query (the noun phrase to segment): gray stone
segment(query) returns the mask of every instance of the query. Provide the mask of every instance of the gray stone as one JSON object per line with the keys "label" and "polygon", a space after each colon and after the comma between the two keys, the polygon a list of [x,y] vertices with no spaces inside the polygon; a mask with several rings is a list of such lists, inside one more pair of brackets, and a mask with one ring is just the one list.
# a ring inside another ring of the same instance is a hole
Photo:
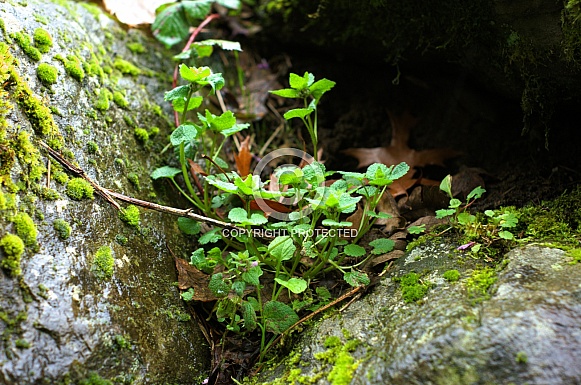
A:
{"label": "gray stone", "polygon": [[[98,376],[116,383],[191,384],[205,377],[209,364],[209,349],[196,323],[189,315],[174,284],[177,280],[173,254],[181,255],[188,240],[180,235],[175,218],[142,209],[139,227],[130,226],[119,220],[117,210],[99,197],[77,201],[67,197],[65,185],[55,182],[56,163],[52,161],[50,182],[45,171],[39,180],[27,180],[30,170],[25,158],[11,157],[15,162],[8,174],[0,175],[0,193],[15,206],[0,212],[0,238],[17,230],[12,220],[17,211],[29,213],[38,230],[37,245],[26,248],[21,261],[22,275],[14,277],[7,268],[0,271],[0,383],[8,385],[75,383]],[[74,161],[98,184],[124,194],[161,203],[179,204],[179,200],[161,184],[154,186],[148,174],[165,160],[160,156],[171,128],[167,103],[163,103],[163,92],[171,87],[172,56],[138,30],[127,31],[93,5],[62,1],[57,3],[37,0],[0,2],[0,41],[8,43],[10,52],[18,61],[15,70],[43,105],[51,108],[58,132],[47,135],[41,135],[38,125],[19,103],[14,82],[0,84],[13,108],[1,117],[6,127],[0,126],[0,166],[8,165],[11,150],[18,151],[16,138],[19,132],[29,133],[34,146],[39,138],[49,143],[61,135],[64,146],[62,152],[74,155]],[[9,35],[25,30],[31,37],[36,28],[44,28],[53,38],[54,46],[37,62],[29,58]],[[92,57],[96,66],[80,82],[66,72],[63,63],[54,57],[58,55],[79,57],[88,71]],[[94,263],[96,252],[103,246],[111,247],[114,260],[112,278],[101,277]],[[105,89],[124,92],[128,105],[125,109],[111,101],[108,109],[97,109],[98,93]],[[37,78],[36,69],[40,62],[52,64],[58,71],[57,83],[47,88]],[[52,224],[59,218],[70,223],[73,231],[69,239],[60,239]],[[137,77],[116,69],[115,58],[124,58],[142,71]],[[161,131],[142,144],[133,133],[136,126],[150,132],[154,126]],[[43,199],[42,186],[55,189],[59,196],[56,200]],[[127,43],[141,43],[146,53],[131,52]],[[50,159],[42,150],[39,158],[46,167]],[[0,261],[8,257],[0,246]],[[20,190],[12,195],[15,186],[9,180],[16,184]]]}

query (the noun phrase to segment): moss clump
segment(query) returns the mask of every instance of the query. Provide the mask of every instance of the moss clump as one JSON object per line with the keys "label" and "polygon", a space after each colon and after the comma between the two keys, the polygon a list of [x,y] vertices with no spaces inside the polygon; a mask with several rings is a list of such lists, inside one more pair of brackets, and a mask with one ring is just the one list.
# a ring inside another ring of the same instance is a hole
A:
{"label": "moss clump", "polygon": [[72,229],[69,223],[63,219],[59,218],[60,219],[56,219],[53,223],[53,227],[55,230],[60,239],[65,240],[69,238],[71,234],[72,230]]}
{"label": "moss clump", "polygon": [[138,175],[135,173],[129,173],[127,176],[127,177],[129,181],[134,187],[138,192],[140,189],[140,184]]}
{"label": "moss clump", "polygon": [[520,364],[526,364],[528,361],[528,357],[526,353],[522,351],[518,351],[515,357],[515,361]]}
{"label": "moss clump", "polygon": [[159,127],[152,127],[149,132],[149,137],[151,138],[159,134],[160,130]]}
{"label": "moss clump", "polygon": [[146,143],[149,139],[149,134],[146,129],[140,128],[135,128],[134,130],[134,134],[137,140],[141,143]]}
{"label": "moss clump", "polygon": [[497,276],[495,272],[492,268],[487,267],[482,269],[473,271],[471,275],[465,282],[469,297],[476,303],[481,302],[490,298],[490,294],[488,293],[488,289],[496,282]]}
{"label": "moss clump", "polygon": [[114,384],[110,381],[102,378],[101,376],[94,372],[91,372],[87,378],[80,381],[78,385],[112,385]]}
{"label": "moss clump", "polygon": [[129,205],[127,208],[123,209],[119,212],[119,218],[124,222],[131,226],[136,227],[139,225],[140,217],[140,213],[138,208],[137,207],[133,205]]}
{"label": "moss clump", "polygon": [[15,346],[20,349],[26,349],[30,348],[31,344],[27,340],[21,339],[17,339],[15,342]]}
{"label": "moss clump", "polygon": [[423,298],[429,289],[429,285],[420,283],[419,275],[415,273],[411,272],[400,277],[395,279],[395,280],[400,282],[400,288],[402,292],[402,297],[406,303],[415,302]]}
{"label": "moss clump", "polygon": [[33,37],[35,45],[41,53],[47,53],[53,45],[52,37],[47,31],[41,28],[37,28],[34,32]]}
{"label": "moss clump", "polygon": [[109,109],[110,107],[110,101],[112,98],[112,94],[108,89],[104,88],[99,91],[99,95],[97,100],[94,106],[94,108],[101,111],[105,111]]}
{"label": "moss clump", "polygon": [[67,174],[65,172],[61,171],[55,171],[52,175],[52,179],[53,179],[58,183],[62,184],[66,184],[69,180],[69,178]]}
{"label": "moss clump", "polygon": [[445,272],[444,271],[443,278],[444,278],[449,281],[452,282],[458,281],[460,276],[460,272],[458,270],[452,269],[454,270],[449,270]]}
{"label": "moss clump", "polygon": [[338,336],[330,336],[325,340],[324,345],[328,350],[324,352],[315,354],[315,358],[332,365],[332,369],[327,376],[327,380],[333,385],[347,385],[351,383],[355,371],[359,364],[351,354],[357,347],[360,344],[358,340],[351,340],[344,344]]}
{"label": "moss clump", "polygon": [[119,106],[121,108],[127,108],[129,105],[128,101],[125,98],[122,92],[119,91],[115,91],[113,94],[113,102]]}
{"label": "moss clump", "polygon": [[11,275],[14,277],[21,275],[21,269],[20,265],[21,257],[25,247],[23,240],[19,236],[12,234],[6,234],[0,241],[0,247],[2,247],[4,251],[5,255],[4,259],[0,260],[0,266],[10,271]]}
{"label": "moss clump", "polygon": [[41,63],[37,68],[37,76],[42,83],[46,86],[49,86],[56,83],[58,76],[58,72],[57,68],[47,63]]}
{"label": "moss clump", "polygon": [[97,251],[94,256],[93,265],[92,269],[96,276],[101,279],[109,279],[112,277],[114,270],[114,260],[112,250],[109,246],[101,246]]}
{"label": "moss clump", "polygon": [[32,42],[30,37],[27,33],[23,32],[17,32],[10,35],[16,42],[24,52],[28,56],[34,61],[38,61],[42,58],[41,52],[37,48],[32,45]]}
{"label": "moss clump", "polygon": [[118,57],[114,61],[113,65],[115,69],[119,70],[122,74],[134,76],[141,74],[141,70],[131,63]]}
{"label": "moss clump", "polygon": [[128,241],[128,238],[125,236],[121,234],[117,234],[115,237],[115,241],[120,245],[123,246],[127,245]]}
{"label": "moss clump", "polygon": [[95,154],[99,152],[99,147],[97,143],[93,141],[89,141],[88,143],[87,141],[87,150],[89,154]]}
{"label": "moss clump", "polygon": [[66,59],[62,55],[58,55],[54,57],[63,63],[66,72],[72,77],[81,82],[85,76],[85,72],[82,66],[80,59],[73,55],[68,55]]}
{"label": "moss clump", "polygon": [[25,172],[21,174],[21,179],[26,182],[33,182],[39,179],[46,172],[46,168],[41,158],[38,148],[34,146],[30,140],[30,134],[25,131],[21,131],[13,142],[12,145],[20,162],[28,167],[27,173]]}
{"label": "moss clump", "polygon": [[82,178],[72,178],[68,183],[66,189],[66,194],[71,198],[75,200],[80,200],[84,198],[93,199],[94,189],[89,182]]}
{"label": "moss clump", "polygon": [[28,214],[24,212],[19,212],[12,220],[15,225],[17,235],[21,238],[26,246],[31,247],[36,246],[36,239],[38,235],[38,232],[33,220]]}
{"label": "moss clump", "polygon": [[131,52],[140,54],[145,52],[145,48],[141,43],[137,42],[132,42],[134,43],[129,43],[128,42],[127,47]]}

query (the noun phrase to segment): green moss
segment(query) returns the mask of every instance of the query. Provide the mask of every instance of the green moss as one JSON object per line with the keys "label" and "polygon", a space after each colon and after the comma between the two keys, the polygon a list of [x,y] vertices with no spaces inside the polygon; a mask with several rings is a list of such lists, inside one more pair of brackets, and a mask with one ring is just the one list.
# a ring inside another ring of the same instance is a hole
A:
{"label": "green moss", "polygon": [[66,72],[72,77],[81,82],[85,76],[85,72],[82,65],[80,59],[73,55],[68,55],[66,59],[62,55],[58,55],[54,57],[63,63]]}
{"label": "green moss", "polygon": [[117,234],[115,237],[115,240],[118,244],[123,246],[127,245],[128,241],[127,237],[121,234]]}
{"label": "green moss", "polygon": [[[328,350],[327,351],[315,354],[315,358],[332,365],[332,369],[327,376],[327,380],[333,385],[347,385],[351,383],[355,371],[359,364],[350,353],[356,349],[360,342],[356,340],[350,340],[344,344],[338,336],[330,336],[325,340],[324,345]],[[355,343],[348,343],[352,341]]]}
{"label": "green moss", "polygon": [[110,381],[102,378],[101,376],[94,372],[93,372],[89,374],[89,376],[85,379],[81,380],[78,385],[112,385],[114,384]]}
{"label": "green moss", "polygon": [[469,297],[476,303],[481,302],[490,298],[490,294],[488,293],[488,289],[496,282],[497,278],[496,272],[491,268],[487,267],[482,269],[473,271],[470,277],[465,280],[465,284],[468,292]]}
{"label": "green moss", "polygon": [[23,240],[19,236],[9,233],[4,236],[0,241],[0,247],[4,249],[5,256],[0,262],[0,266],[5,269],[9,270],[13,277],[21,275],[21,269],[20,265],[21,257],[25,247]]}
{"label": "green moss", "polygon": [[145,48],[141,43],[137,42],[132,42],[134,43],[129,43],[128,42],[127,47],[131,52],[140,54],[145,52]]}
{"label": "green moss", "polygon": [[15,342],[15,346],[20,349],[26,349],[30,348],[31,344],[27,341],[23,339],[17,339]]}
{"label": "green moss", "polygon": [[[573,259],[572,263],[576,263],[581,262],[581,248],[577,248],[573,249],[567,250],[566,255],[573,258]],[[1,209],[1,204],[0,207]]]}
{"label": "green moss", "polygon": [[40,156],[39,150],[34,146],[30,140],[30,134],[25,131],[21,131],[12,143],[12,145],[20,162],[28,168],[21,176],[21,179],[26,182],[33,182],[38,180],[46,172],[46,168]]}
{"label": "green moss", "polygon": [[71,198],[75,200],[80,200],[84,198],[93,199],[94,189],[89,182],[82,178],[74,178],[69,181],[67,185],[66,194]]}
{"label": "green moss", "polygon": [[420,283],[419,275],[415,273],[411,272],[400,277],[394,280],[400,282],[400,288],[402,292],[402,297],[406,303],[416,302],[423,298],[429,289],[429,285]]}
{"label": "green moss", "polygon": [[136,76],[140,74],[141,74],[141,70],[131,63],[125,60],[118,57],[114,61],[113,65],[115,69],[119,70],[122,74]]}
{"label": "green moss", "polygon": [[42,57],[41,53],[37,48],[32,45],[32,42],[30,37],[27,33],[23,32],[17,32],[9,35],[14,39],[18,45],[24,52],[30,58],[35,61],[39,61]]}
{"label": "green moss", "polygon": [[88,143],[87,141],[87,150],[89,154],[95,154],[99,152],[99,147],[97,143],[93,141],[89,141]]}
{"label": "green moss", "polygon": [[47,31],[41,28],[37,28],[34,32],[33,37],[35,45],[41,53],[47,53],[53,45],[52,37]]}
{"label": "green moss", "polygon": [[141,143],[146,143],[149,139],[149,134],[146,129],[140,128],[135,128],[134,130],[134,134],[137,140]]}
{"label": "green moss", "polygon": [[49,86],[56,83],[58,76],[58,72],[57,68],[47,63],[41,63],[37,68],[37,76],[42,83],[46,86]]}
{"label": "green moss", "polygon": [[125,98],[122,92],[118,91],[115,91],[113,94],[113,102],[122,108],[127,108],[129,105],[128,101]]}
{"label": "green moss", "polygon": [[42,199],[52,201],[59,199],[60,199],[60,195],[56,190],[43,186],[39,186],[33,190],[37,193]]}
{"label": "green moss", "polygon": [[69,223],[63,219],[59,218],[60,219],[56,219],[53,223],[53,227],[55,230],[60,239],[65,240],[69,238],[71,234],[72,229]]}
{"label": "green moss", "polygon": [[458,281],[460,276],[460,272],[458,270],[452,269],[454,270],[449,270],[445,272],[444,271],[443,278],[444,278],[449,281],[452,282]]}
{"label": "green moss", "polygon": [[127,176],[128,179],[133,186],[138,192],[140,189],[140,184],[138,175],[135,173],[129,173]]}
{"label": "green moss", "polygon": [[14,216],[12,220],[15,225],[17,235],[21,238],[26,246],[30,247],[34,247],[36,244],[36,239],[38,235],[38,232],[33,220],[26,212],[21,212]]}
{"label": "green moss", "polygon": [[515,359],[515,361],[520,364],[526,364],[528,361],[528,357],[526,353],[522,351],[520,351],[516,354]]}
{"label": "green moss", "polygon": [[122,335],[118,334],[113,337],[113,340],[118,347],[118,348],[123,349],[131,349],[131,344],[127,338],[126,338]]}
{"label": "green moss", "polygon": [[110,105],[110,101],[112,98],[112,94],[108,89],[104,88],[99,91],[99,95],[97,100],[94,106],[94,108],[101,111],[105,111],[109,109]]}
{"label": "green moss", "polygon": [[35,21],[36,21],[44,25],[48,25],[49,22],[48,21],[47,17],[44,16],[40,14],[36,13],[33,14]]}
{"label": "green moss", "polygon": [[97,251],[94,256],[92,270],[98,278],[103,279],[109,279],[112,277],[114,270],[114,260],[112,250],[109,246],[101,246]]}
{"label": "green moss", "polygon": [[149,138],[151,138],[159,134],[160,130],[159,127],[152,127],[149,132]]}
{"label": "green moss", "polygon": [[69,181],[69,177],[68,176],[65,172],[61,171],[55,171],[52,175],[52,179],[61,184],[65,184]]}
{"label": "green moss", "polygon": [[135,123],[133,119],[128,115],[124,115],[123,118],[126,124],[130,127],[135,127]]}
{"label": "green moss", "polygon": [[132,205],[130,205],[126,207],[128,208],[122,209],[119,213],[119,218],[124,222],[131,226],[136,227],[139,225],[140,218],[140,214],[139,210],[136,206]]}
{"label": "green moss", "polygon": [[0,188],[0,210],[5,210],[7,207],[7,201],[3,191]]}

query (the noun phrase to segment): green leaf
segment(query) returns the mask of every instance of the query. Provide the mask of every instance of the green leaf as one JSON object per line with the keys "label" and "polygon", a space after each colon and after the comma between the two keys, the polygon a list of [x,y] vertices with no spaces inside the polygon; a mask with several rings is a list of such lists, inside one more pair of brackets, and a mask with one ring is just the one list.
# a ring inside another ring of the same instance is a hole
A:
{"label": "green leaf", "polygon": [[168,166],[164,166],[159,168],[158,168],[153,171],[150,176],[152,179],[156,180],[160,178],[172,178],[181,173],[182,171],[179,169],[172,167]]}
{"label": "green leaf", "polygon": [[371,253],[377,255],[386,253],[392,251],[394,247],[395,243],[394,241],[389,239],[383,238],[379,239],[377,239],[370,242],[369,245],[373,247]]}
{"label": "green leaf", "polygon": [[353,197],[348,194],[350,193],[343,193],[339,198],[339,200],[338,211],[342,213],[350,213],[354,212],[357,206],[357,203],[361,200],[362,196]]}
{"label": "green leaf", "polygon": [[222,239],[220,230],[222,229],[216,228],[209,231],[204,234],[198,239],[198,243],[201,245],[205,245],[209,243],[215,243]]}
{"label": "green leaf", "polygon": [[197,221],[190,218],[183,217],[179,217],[177,221],[178,223],[178,228],[184,233],[190,235],[195,235],[199,233],[201,229],[201,225]]}
{"label": "green leaf", "polygon": [[165,101],[172,101],[176,99],[181,99],[185,100],[187,97],[190,89],[189,85],[183,85],[181,86],[175,87],[175,88],[165,93],[164,98]]}
{"label": "green leaf", "polygon": [[393,216],[387,213],[381,212],[376,213],[371,211],[367,211],[366,214],[367,216],[375,218],[384,219],[389,219]]}
{"label": "green leaf", "polygon": [[441,209],[436,211],[436,218],[439,219],[445,218],[453,215],[457,212],[453,209]]}
{"label": "green leaf", "polygon": [[381,186],[388,185],[392,183],[390,176],[391,170],[386,165],[379,163],[375,163],[370,165],[366,171],[365,176],[368,180],[370,185]]}
{"label": "green leaf", "polygon": [[206,40],[201,41],[197,42],[194,42],[193,45],[202,46],[218,46],[223,49],[226,50],[231,50],[242,51],[241,47],[239,42],[224,40],[212,39],[208,39]]}
{"label": "green leaf", "polygon": [[453,198],[452,192],[451,177],[452,179],[451,175],[447,175],[442,181],[440,185],[440,190],[444,191],[450,198]]}
{"label": "green leaf", "polygon": [[268,91],[271,93],[278,96],[285,98],[299,98],[301,94],[300,93],[300,92],[294,89],[282,89],[280,90],[276,90]]}
{"label": "green leaf", "polygon": [[203,85],[207,85],[211,86],[213,94],[217,90],[219,90],[224,87],[225,81],[221,73],[216,73],[208,76],[203,79],[197,81],[198,84]]}
{"label": "green leaf", "polygon": [[347,256],[354,257],[360,257],[366,254],[366,249],[358,245],[352,244],[348,245],[344,247],[344,252]]}
{"label": "green leaf", "polygon": [[187,291],[180,294],[183,300],[185,301],[189,301],[193,300],[194,294],[195,293],[194,288],[189,288]]}
{"label": "green leaf", "polygon": [[229,213],[228,214],[228,218],[233,222],[241,223],[247,220],[248,218],[247,211],[242,208],[237,207],[232,209],[231,209]]}
{"label": "green leaf", "polygon": [[264,304],[262,316],[265,321],[266,330],[279,335],[300,320],[298,316],[291,307],[283,303],[276,301],[269,301]]}
{"label": "green leaf", "polygon": [[314,83],[309,87],[309,91],[313,97],[317,101],[321,98],[323,94],[330,90],[334,87],[336,83],[333,81],[324,78]]}
{"label": "green leaf", "polygon": [[314,111],[314,109],[310,108],[297,108],[288,111],[283,115],[285,119],[285,120],[289,120],[293,118],[299,118],[303,119]]}
{"label": "green leaf", "polygon": [[184,64],[180,64],[179,69],[180,75],[183,79],[193,83],[197,83],[201,80],[211,75],[213,73],[209,67],[190,67]]}
{"label": "green leaf", "polygon": [[211,185],[223,191],[230,193],[235,193],[238,191],[238,187],[235,184],[221,180],[215,175],[209,175],[206,177],[206,181]]}
{"label": "green leaf", "polygon": [[242,279],[247,283],[254,286],[259,290],[260,290],[260,282],[259,277],[262,276],[263,272],[259,265],[254,267],[252,267],[245,272],[242,273]]}
{"label": "green leaf", "polygon": [[290,73],[289,78],[289,84],[293,89],[297,90],[301,90],[307,88],[309,85],[309,75],[314,79],[313,75],[308,73],[309,72],[305,72],[305,76],[303,77],[293,73]]}
{"label": "green leaf", "polygon": [[424,224],[422,224],[418,226],[411,226],[407,229],[410,234],[418,234],[423,233],[426,229],[426,225]]}
{"label": "green leaf", "polygon": [[469,193],[467,197],[467,201],[471,200],[472,199],[478,199],[487,191],[480,186],[478,186]]}
{"label": "green leaf", "polygon": [[249,127],[251,125],[247,123],[242,123],[240,124],[235,124],[231,127],[220,131],[220,133],[226,137],[228,137]]}
{"label": "green leaf", "polygon": [[243,281],[237,280],[232,283],[232,287],[231,288],[239,297],[243,297],[245,289],[246,289],[246,283]]}
{"label": "green leaf", "polygon": [[216,132],[220,132],[231,127],[236,124],[236,119],[232,111],[227,111],[219,116],[214,115],[210,111],[206,110],[205,116],[198,115],[200,120],[208,127],[212,130]]}
{"label": "green leaf", "polygon": [[215,296],[220,298],[225,296],[229,293],[230,289],[229,285],[225,281],[222,273],[216,273],[211,276],[208,286],[210,290]]}
{"label": "green leaf", "polygon": [[[177,98],[179,99],[175,99],[171,102],[173,107],[176,112],[183,113],[185,108],[186,100],[185,98]],[[189,111],[199,107],[203,101],[203,97],[201,96],[194,96],[196,97],[191,97],[188,103],[187,111]]]}
{"label": "green leaf", "polygon": [[503,230],[498,232],[498,236],[503,239],[508,240],[512,240],[514,239],[514,235],[509,231]]}
{"label": "green leaf", "polygon": [[410,168],[405,162],[402,162],[392,168],[390,178],[392,181],[400,178],[407,174]]}
{"label": "green leaf", "polygon": [[286,281],[279,278],[275,278],[276,282],[290,290],[292,293],[297,294],[304,292],[307,288],[307,283],[304,279],[300,278],[296,278],[294,277]]}
{"label": "green leaf", "polygon": [[241,305],[241,309],[242,317],[244,321],[244,326],[248,331],[252,331],[256,328],[257,324],[257,317],[254,308],[250,302],[245,301]]}
{"label": "green leaf", "polygon": [[516,216],[512,213],[507,213],[499,216],[500,220],[501,220],[500,225],[501,227],[505,228],[509,228],[516,227],[518,223],[518,220]]}
{"label": "green leaf", "polygon": [[327,301],[331,298],[331,294],[327,288],[323,286],[318,286],[315,290],[317,295],[321,301]]}
{"label": "green leaf", "polygon": [[457,220],[460,225],[466,225],[474,223],[476,221],[476,217],[470,213],[464,212],[459,214],[458,213]]}
{"label": "green leaf", "polygon": [[296,250],[296,247],[291,237],[289,236],[278,236],[271,241],[268,247],[268,250],[271,256],[275,258],[278,261],[283,261],[292,259]]}
{"label": "green leaf", "polygon": [[325,219],[322,221],[322,225],[332,227],[348,227],[352,226],[352,222],[344,221],[339,222],[331,219]]}
{"label": "green leaf", "polygon": [[356,271],[352,271],[350,272],[346,272],[343,277],[346,282],[350,285],[354,287],[361,286],[361,285],[365,286],[369,284],[370,280],[367,274],[360,272]]}
{"label": "green leaf", "polygon": [[184,1],[162,6],[156,10],[157,15],[151,27],[152,34],[161,42],[168,47],[170,47],[182,41],[188,36],[190,26],[195,24],[196,20],[201,21],[210,11],[212,0],[200,0],[196,1]]}
{"label": "green leaf", "polygon": [[193,252],[192,253],[190,259],[190,264],[201,270],[203,270],[202,268],[205,263],[206,263],[205,252],[203,248],[199,248]]}
{"label": "green leaf", "polygon": [[234,9],[239,9],[241,5],[241,4],[240,0],[215,0],[215,2],[227,8]]}
{"label": "green leaf", "polygon": [[496,214],[494,210],[486,210],[485,209],[484,214],[487,216],[491,218],[495,216],[495,214]]}
{"label": "green leaf", "polygon": [[183,143],[186,144],[190,142],[195,140],[198,134],[198,129],[195,125],[184,124],[176,128],[172,133],[170,137],[170,141],[173,146],[178,146]]}
{"label": "green leaf", "polygon": [[462,203],[459,199],[453,198],[449,200],[449,207],[455,209],[461,206]]}
{"label": "green leaf", "polygon": [[360,194],[368,198],[376,196],[379,192],[379,189],[373,186],[364,186],[356,190],[356,193]]}

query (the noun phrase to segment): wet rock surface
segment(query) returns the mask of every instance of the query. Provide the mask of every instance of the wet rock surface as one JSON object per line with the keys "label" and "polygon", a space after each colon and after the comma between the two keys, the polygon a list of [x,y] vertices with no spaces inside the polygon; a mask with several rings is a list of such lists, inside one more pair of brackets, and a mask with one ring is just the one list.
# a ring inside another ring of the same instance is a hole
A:
{"label": "wet rock surface", "polygon": [[[279,364],[264,372],[261,379],[268,382],[279,380],[323,384],[546,384],[580,383],[581,371],[576,363],[581,357],[581,331],[578,326],[581,309],[579,294],[581,279],[581,266],[569,264],[570,258],[561,250],[530,246],[513,250],[507,254],[505,266],[494,270],[462,254],[453,246],[443,243],[422,245],[398,261],[387,277],[364,298],[351,304],[343,313],[334,314],[311,326],[299,336],[295,349]],[[420,277],[418,283],[430,287],[419,301],[406,303],[402,296],[402,276],[415,271]],[[457,269],[460,274],[459,281],[451,282],[442,277],[448,269]],[[333,339],[340,342],[340,347],[334,347]],[[336,357],[329,360],[329,351]]]}
{"label": "wet rock surface", "polygon": [[[141,210],[140,223],[134,227],[120,220],[118,211],[101,198],[76,200],[67,195],[67,183],[57,162],[50,161],[50,179],[47,170],[50,158],[43,152],[36,154],[40,162],[35,166],[29,162],[30,154],[22,154],[18,138],[23,131],[36,148],[40,138],[50,144],[61,139],[63,146],[59,151],[101,186],[135,197],[161,203],[177,203],[161,186],[153,186],[148,174],[162,161],[159,156],[171,127],[162,106],[163,92],[171,86],[172,55],[162,55],[162,48],[136,30],[126,31],[93,5],[32,0],[24,2],[0,2],[1,38],[16,61],[13,68],[21,83],[15,84],[13,74],[3,86],[2,100],[12,104],[12,109],[2,115],[0,149],[1,167],[0,192],[4,200],[0,207],[0,236],[19,233],[14,217],[26,212],[39,233],[22,254],[21,276],[6,268],[0,270],[0,384],[20,384],[96,383],[99,379],[116,383],[149,384],[192,384],[203,378],[209,364],[209,349],[197,325],[184,307],[176,287],[174,258],[167,248],[180,255],[187,240],[179,234],[175,219],[155,212]],[[34,115],[19,99],[19,84],[25,84],[36,99],[49,108],[57,128],[55,132],[42,134]],[[52,35],[53,45],[37,62],[27,55],[14,37],[19,32],[32,36],[39,27]],[[39,63],[48,63],[59,71],[56,83],[44,86],[36,73]],[[84,74],[80,79],[66,69],[66,61],[77,61]],[[64,237],[62,228],[57,220],[63,220],[70,225],[70,237]],[[34,167],[46,168],[39,178],[30,177]],[[8,259],[6,248],[0,248],[0,262]],[[145,139],[135,129],[142,129],[149,134]]]}

